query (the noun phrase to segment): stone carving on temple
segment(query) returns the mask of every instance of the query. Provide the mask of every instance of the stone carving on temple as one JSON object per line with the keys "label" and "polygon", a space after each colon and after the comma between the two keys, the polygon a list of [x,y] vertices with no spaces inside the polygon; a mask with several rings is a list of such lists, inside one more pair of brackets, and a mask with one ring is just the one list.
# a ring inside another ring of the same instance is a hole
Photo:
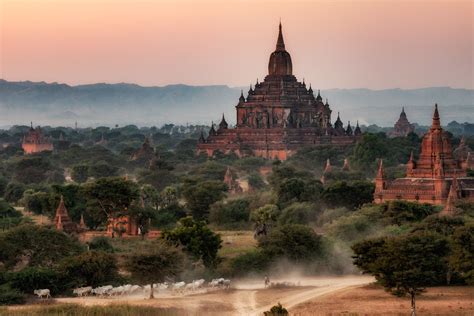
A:
{"label": "stone carving on temple", "polygon": [[299,82],[293,74],[292,59],[285,46],[281,24],[280,22],[278,37],[275,51],[271,53],[268,65],[268,74],[261,83],[257,80],[255,86],[250,85],[247,96],[241,91],[236,107],[236,126],[228,129],[228,125],[223,115],[216,131],[213,122],[207,137],[200,135],[197,147],[197,153],[204,153],[212,157],[217,150],[225,154],[234,153],[240,156],[250,155],[273,159],[284,160],[302,146],[320,146],[325,145],[346,146],[354,143],[359,139],[361,132],[358,123],[355,131],[350,125],[345,129],[339,116],[333,128],[331,121],[331,111],[328,99],[324,103],[319,89],[316,98],[310,84],[307,88],[305,81]]}

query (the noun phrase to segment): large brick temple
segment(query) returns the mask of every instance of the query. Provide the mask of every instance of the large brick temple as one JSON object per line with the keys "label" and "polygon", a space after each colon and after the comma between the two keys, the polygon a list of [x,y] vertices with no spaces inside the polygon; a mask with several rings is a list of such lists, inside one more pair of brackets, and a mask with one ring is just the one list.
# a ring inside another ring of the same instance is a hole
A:
{"label": "large brick temple", "polygon": [[298,149],[307,146],[320,146],[325,145],[346,146],[354,143],[359,139],[361,132],[358,124],[353,127],[349,124],[345,127],[339,116],[332,126],[331,121],[331,111],[328,101],[324,102],[318,90],[316,98],[311,87],[307,88],[305,82],[299,82],[293,74],[291,55],[286,51],[282,31],[282,27],[280,22],[276,50],[269,56],[268,73],[263,82],[257,82],[254,89],[251,85],[246,99],[242,93],[236,106],[237,118],[235,128],[229,128],[224,116],[216,129],[213,123],[206,139],[202,133],[197,148],[197,152],[212,156],[218,151],[226,154],[234,153],[240,156],[258,156],[266,158],[284,160]]}
{"label": "large brick temple", "polygon": [[376,181],[374,197],[375,203],[382,203],[386,201],[400,199],[425,203],[445,205],[459,199],[465,199],[470,201],[474,201],[474,177],[467,177],[467,171],[469,167],[469,157],[459,159],[454,157],[449,136],[441,127],[437,105],[435,105],[431,128],[423,137],[419,159],[416,162],[412,153],[407,164],[406,177],[389,181],[385,178],[382,161],[380,162]]}
{"label": "large brick temple", "polygon": [[33,129],[33,123],[31,123],[31,126],[27,133],[24,136],[22,142],[22,147],[26,155],[27,154],[32,154],[44,151],[53,151],[53,145],[48,137],[44,135],[42,130],[39,126]]}

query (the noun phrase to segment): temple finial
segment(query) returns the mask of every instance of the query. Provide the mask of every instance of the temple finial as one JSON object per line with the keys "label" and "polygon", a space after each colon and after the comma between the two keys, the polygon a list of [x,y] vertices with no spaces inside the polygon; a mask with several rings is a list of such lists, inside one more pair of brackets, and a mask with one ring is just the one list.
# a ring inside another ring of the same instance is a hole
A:
{"label": "temple finial", "polygon": [[440,122],[440,118],[438,110],[438,108],[437,104],[435,104],[435,108],[432,120],[432,127],[430,128],[440,128],[441,126]]}
{"label": "temple finial", "polygon": [[378,171],[377,176],[377,178],[382,179],[383,179],[384,175],[383,166],[383,160],[381,159],[380,158]]}
{"label": "temple finial", "polygon": [[279,33],[277,42],[276,46],[276,50],[278,51],[285,50],[285,46],[283,37],[282,32],[282,26],[281,21],[280,19],[279,28]]}

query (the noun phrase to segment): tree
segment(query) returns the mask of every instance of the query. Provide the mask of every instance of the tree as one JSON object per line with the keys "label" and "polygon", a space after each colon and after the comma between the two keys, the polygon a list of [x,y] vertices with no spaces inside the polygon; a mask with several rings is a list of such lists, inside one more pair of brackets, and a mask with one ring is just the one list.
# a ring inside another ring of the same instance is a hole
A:
{"label": "tree", "polygon": [[59,271],[61,271],[72,284],[71,285],[75,287],[86,286],[96,286],[107,283],[112,282],[118,278],[118,271],[116,257],[112,254],[100,251],[89,251],[78,255],[66,258],[59,264]]}
{"label": "tree", "polygon": [[51,290],[52,294],[56,294],[65,289],[64,281],[61,275],[56,271],[52,269],[47,268],[28,267],[20,271],[11,273],[9,278],[12,288],[17,289],[24,293],[31,293],[32,289],[42,289],[46,288]]}
{"label": "tree", "polygon": [[210,205],[220,200],[225,196],[224,192],[227,191],[227,186],[223,182],[219,181],[205,181],[201,182],[193,181],[188,181],[183,185],[183,189],[182,193],[184,198],[185,198],[187,207],[191,210],[193,217],[197,220],[201,220],[206,219],[209,209]]}
{"label": "tree", "polygon": [[253,223],[254,221],[255,228],[254,237],[263,236],[267,235],[272,225],[276,222],[279,212],[278,206],[271,204],[270,203],[251,212],[250,218]]}
{"label": "tree", "polygon": [[221,202],[217,202],[211,206],[211,209],[209,215],[209,221],[214,224],[228,226],[237,226],[235,224],[248,223],[249,219],[250,211],[250,204],[248,200],[244,199],[237,199],[235,200],[230,200],[225,203]]}
{"label": "tree", "polygon": [[36,267],[51,267],[56,265],[58,261],[65,257],[77,254],[83,251],[83,248],[79,242],[71,237],[61,232],[34,225],[23,225],[12,229],[0,236],[0,261],[8,268],[19,267],[16,265]]}
{"label": "tree", "polygon": [[319,212],[319,207],[315,204],[305,202],[303,203],[296,202],[291,204],[283,210],[278,218],[279,223],[283,225],[286,224],[306,224],[312,221],[315,221]]}
{"label": "tree", "polygon": [[352,248],[355,254],[354,259],[354,264],[360,268],[364,273],[369,273],[375,276],[379,283],[392,293],[399,296],[403,296],[407,294],[411,295],[412,315],[415,315],[416,309],[416,295],[421,293],[426,286],[436,285],[444,282],[448,271],[447,260],[446,258],[449,252],[449,247],[448,240],[439,234],[433,233],[419,232],[395,237],[388,237],[365,241],[353,245]]}
{"label": "tree", "polygon": [[452,253],[449,259],[450,265],[454,271],[460,274],[467,284],[474,285],[474,225],[468,225],[456,228],[452,236]]}
{"label": "tree", "polygon": [[80,164],[72,167],[71,177],[75,182],[80,183],[86,182],[89,176],[89,166],[84,164]]}
{"label": "tree", "polygon": [[163,238],[168,241],[175,244],[182,245],[184,250],[192,256],[196,260],[201,260],[206,267],[211,268],[216,266],[218,259],[217,255],[218,251],[221,247],[222,242],[220,235],[216,234],[209,229],[204,221],[194,221],[192,217],[186,217],[179,220],[177,227],[170,231],[163,232]]}
{"label": "tree", "polygon": [[420,221],[426,217],[435,213],[436,209],[435,206],[428,204],[423,204],[405,201],[388,201],[384,206],[382,210],[384,216],[390,219],[391,223],[399,225],[409,222],[416,222]]}
{"label": "tree", "polygon": [[90,199],[88,212],[91,213],[95,211],[98,212],[102,212],[108,217],[114,217],[125,214],[133,201],[139,198],[139,189],[137,184],[131,181],[118,177],[112,178],[102,178],[90,183],[86,183],[83,188],[85,196]]}
{"label": "tree", "polygon": [[326,187],[322,194],[322,198],[326,204],[330,207],[345,207],[349,209],[354,210],[366,203],[372,202],[373,198],[373,194],[375,187],[373,183],[364,181],[356,181],[352,183],[348,183],[344,181],[339,181],[333,183]]}
{"label": "tree", "polygon": [[163,281],[167,278],[176,276],[183,271],[185,262],[185,256],[179,248],[158,242],[147,248],[146,252],[140,252],[130,255],[127,260],[125,265],[127,270],[131,273],[132,277],[136,279],[140,282],[150,284],[150,299],[154,298],[153,292],[153,283]]}
{"label": "tree", "polygon": [[102,236],[96,236],[88,243],[89,245],[89,249],[91,250],[107,252],[112,253],[114,252],[114,248],[110,242],[108,237]]}
{"label": "tree", "polygon": [[12,203],[16,203],[22,198],[23,194],[26,189],[25,187],[26,186],[21,183],[14,182],[10,182],[6,187],[4,197],[6,201]]}
{"label": "tree", "polygon": [[283,257],[295,262],[307,262],[316,258],[322,254],[322,241],[320,236],[316,234],[312,228],[302,225],[289,224],[287,225],[279,226],[273,230],[265,237],[259,240],[259,247],[263,249],[270,257]]}

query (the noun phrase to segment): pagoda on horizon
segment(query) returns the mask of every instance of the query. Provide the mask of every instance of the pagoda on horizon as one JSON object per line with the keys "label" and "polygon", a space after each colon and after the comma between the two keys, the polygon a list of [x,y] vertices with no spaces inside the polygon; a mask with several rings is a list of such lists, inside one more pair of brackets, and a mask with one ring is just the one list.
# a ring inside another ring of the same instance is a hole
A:
{"label": "pagoda on horizon", "polygon": [[310,85],[307,89],[305,82],[299,82],[293,74],[291,55],[286,50],[284,42],[281,22],[275,51],[271,53],[268,66],[268,73],[263,82],[257,82],[254,87],[250,87],[246,98],[242,91],[236,108],[237,116],[236,128],[229,128],[224,116],[216,129],[213,123],[206,138],[202,132],[197,147],[197,154],[204,153],[211,157],[218,151],[225,154],[234,153],[239,156],[257,156],[267,158],[284,160],[299,149],[306,146],[321,146],[326,145],[345,146],[356,143],[362,133],[358,124],[353,128],[349,123],[346,128],[340,119],[339,112],[333,127],[331,123],[331,110],[328,100],[324,101],[318,89],[316,98]]}

